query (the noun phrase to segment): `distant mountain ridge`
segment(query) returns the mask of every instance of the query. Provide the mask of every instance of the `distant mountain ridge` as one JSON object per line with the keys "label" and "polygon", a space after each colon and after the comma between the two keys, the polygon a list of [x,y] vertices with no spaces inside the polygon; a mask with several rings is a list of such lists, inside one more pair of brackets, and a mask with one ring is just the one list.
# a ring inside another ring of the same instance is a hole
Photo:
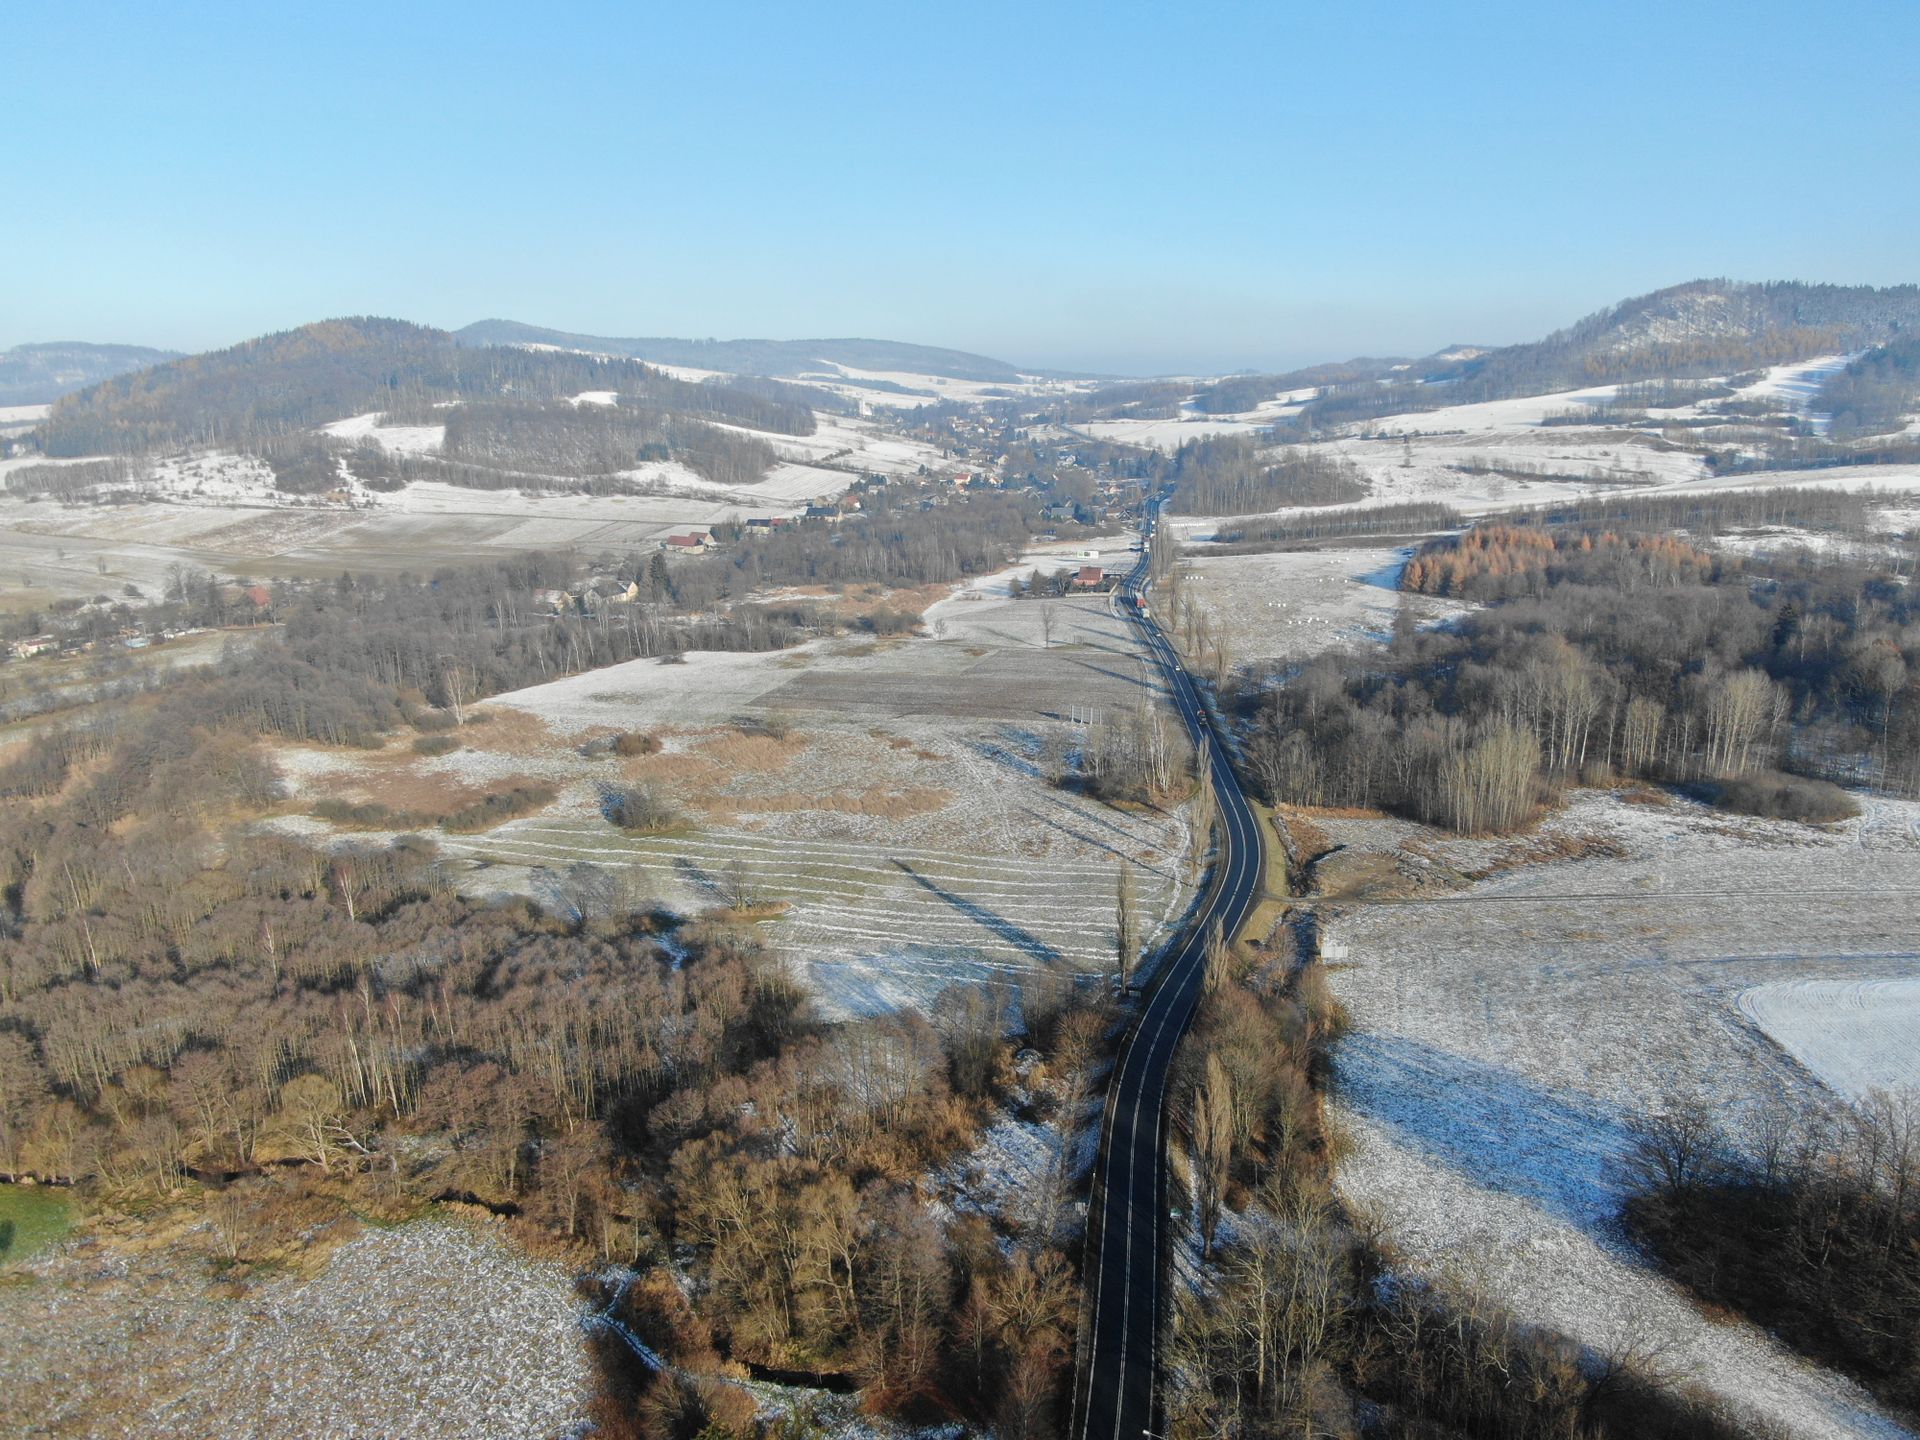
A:
{"label": "distant mountain ridge", "polygon": [[0,406],[45,404],[110,377],[179,358],[179,352],[137,346],[66,341],[22,344],[0,352]]}
{"label": "distant mountain ridge", "polygon": [[476,350],[459,346],[448,332],[397,320],[362,316],[327,320],[113,376],[57,400],[36,434],[51,455],[128,454],[187,444],[251,444],[370,410],[386,411],[444,400],[515,395],[529,399],[554,399],[588,390],[626,390],[645,386],[649,372],[635,361],[516,349]]}
{"label": "distant mountain ridge", "polygon": [[663,337],[606,337],[556,330],[509,320],[492,319],[476,322],[453,333],[458,343],[468,346],[544,345],[702,369],[775,378],[795,376],[820,369],[820,361],[870,371],[904,372],[986,383],[1014,383],[1027,373],[1004,361],[963,351],[894,341],[856,338],[781,340],[764,339],[698,340]]}
{"label": "distant mountain ridge", "polygon": [[1384,415],[1646,379],[1695,377],[1810,359],[1822,354],[1865,349],[1920,330],[1920,285],[1883,287],[1710,279],[1692,281],[1619,302],[1537,341],[1491,348],[1458,345],[1406,367],[1404,379],[1381,385],[1388,375],[1333,389],[1309,408],[1315,424],[1336,424]]}

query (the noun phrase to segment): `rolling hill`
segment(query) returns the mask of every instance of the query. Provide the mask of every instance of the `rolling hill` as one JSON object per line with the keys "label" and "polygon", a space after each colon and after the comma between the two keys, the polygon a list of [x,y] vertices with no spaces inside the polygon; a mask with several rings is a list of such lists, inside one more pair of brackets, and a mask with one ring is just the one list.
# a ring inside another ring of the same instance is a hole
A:
{"label": "rolling hill", "polygon": [[636,362],[527,350],[475,351],[458,346],[447,332],[401,321],[368,316],[324,321],[112,377],[57,400],[39,433],[48,455],[129,454],[192,444],[250,444],[369,410],[393,410],[435,401],[510,393],[522,399],[556,399],[585,390],[628,390],[645,384],[650,372]]}
{"label": "rolling hill", "polygon": [[989,383],[1016,383],[1024,373],[1005,361],[961,351],[885,340],[853,338],[783,340],[760,339],[698,340],[661,337],[619,338],[559,331],[508,320],[481,320],[454,333],[462,346],[543,346],[724,372],[771,377],[789,377],[821,370],[821,362],[863,370],[902,372]]}
{"label": "rolling hill", "polygon": [[1697,280],[1623,301],[1536,341],[1496,348],[1454,347],[1404,369],[1401,379],[1379,376],[1333,387],[1310,407],[1313,422],[1324,425],[1452,405],[1551,393],[1604,383],[1721,374],[1867,348],[1920,328],[1920,286],[1870,287],[1781,282],[1761,284],[1723,280]]}
{"label": "rolling hill", "polygon": [[177,352],[127,345],[68,342],[25,343],[0,352],[0,406],[32,405],[48,403],[110,377],[178,358]]}

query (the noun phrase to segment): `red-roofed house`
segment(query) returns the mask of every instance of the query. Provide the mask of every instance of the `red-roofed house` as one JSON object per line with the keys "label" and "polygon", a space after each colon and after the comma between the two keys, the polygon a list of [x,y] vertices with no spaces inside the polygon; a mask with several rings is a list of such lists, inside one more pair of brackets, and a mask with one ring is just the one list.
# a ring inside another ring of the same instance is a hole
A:
{"label": "red-roofed house", "polygon": [[1105,581],[1103,566],[1083,565],[1076,574],[1072,583],[1077,587],[1097,587]]}

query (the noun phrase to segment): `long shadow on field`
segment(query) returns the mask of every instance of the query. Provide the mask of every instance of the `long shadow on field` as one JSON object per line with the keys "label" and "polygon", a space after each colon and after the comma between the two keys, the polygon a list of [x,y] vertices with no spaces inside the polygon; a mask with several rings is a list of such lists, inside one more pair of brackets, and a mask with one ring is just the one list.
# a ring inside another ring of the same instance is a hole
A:
{"label": "long shadow on field", "polygon": [[693,891],[718,899],[721,894],[721,886],[718,878],[685,856],[675,856],[672,861],[673,870]]}
{"label": "long shadow on field", "polygon": [[[1019,741],[1012,739],[1006,745],[987,741],[972,742],[970,748],[977,754],[987,760],[1011,770],[1025,778],[1036,779],[1041,777],[1040,767],[1015,748]],[[1002,726],[1002,735],[1019,736],[1025,733]]]}
{"label": "long shadow on field", "polygon": [[1131,856],[1105,841],[1061,822],[1029,806],[1024,805],[1020,807],[1022,813],[1034,818],[1044,825],[1085,845],[1102,851],[1119,859],[1132,860]]}
{"label": "long shadow on field", "polygon": [[965,897],[947,890],[897,858],[889,862],[927,891],[942,900],[959,913],[980,924],[1006,943],[1044,964],[1059,964],[1064,958],[1057,949],[1009,919]]}
{"label": "long shadow on field", "polygon": [[1460,1056],[1404,1037],[1357,1033],[1343,1041],[1336,1055],[1340,1096],[1357,1111],[1391,1130],[1397,1139],[1428,1158],[1446,1164],[1485,1189],[1533,1201],[1561,1219],[1589,1232],[1607,1227],[1622,1198],[1617,1160],[1629,1140],[1623,1112],[1581,1093],[1546,1088],[1500,1066]]}
{"label": "long shadow on field", "polygon": [[1075,639],[1064,642],[1075,647],[1114,655],[1129,659],[1143,658],[1144,652],[1137,647],[1114,643],[1108,643],[1101,640]]}
{"label": "long shadow on field", "polygon": [[1137,853],[1138,842],[1134,836],[1119,826],[1077,810],[1065,801],[1053,800],[1073,820],[1090,820],[1093,824],[1111,831],[1131,848],[1122,850],[1115,844],[1065,822],[1029,805],[1019,806],[1021,813],[1078,842],[1129,863],[1138,872],[1172,879],[1174,874],[1172,867],[1163,861],[1141,860]]}
{"label": "long shadow on field", "polygon": [[1138,673],[1130,675],[1089,661],[1082,660],[1077,662],[1079,668],[1157,693],[1161,691],[1161,687],[1151,679],[1145,679]]}

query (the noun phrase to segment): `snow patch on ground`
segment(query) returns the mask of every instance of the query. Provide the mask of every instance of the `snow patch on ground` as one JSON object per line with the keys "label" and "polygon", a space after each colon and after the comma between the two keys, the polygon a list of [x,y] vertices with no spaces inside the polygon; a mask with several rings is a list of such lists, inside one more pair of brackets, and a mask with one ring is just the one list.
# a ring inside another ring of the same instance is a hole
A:
{"label": "snow patch on ground", "polygon": [[1920,979],[1884,979],[1863,981],[1797,980],[1771,983],[1746,990],[1738,997],[1739,1011],[1836,1093],[1855,1099],[1863,1098],[1874,1089],[1920,1091]]}
{"label": "snow patch on ground", "polygon": [[445,434],[445,425],[409,426],[383,426],[378,424],[380,412],[369,412],[321,426],[323,432],[336,438],[354,442],[370,439],[388,451],[409,454],[437,453],[443,446]]}

